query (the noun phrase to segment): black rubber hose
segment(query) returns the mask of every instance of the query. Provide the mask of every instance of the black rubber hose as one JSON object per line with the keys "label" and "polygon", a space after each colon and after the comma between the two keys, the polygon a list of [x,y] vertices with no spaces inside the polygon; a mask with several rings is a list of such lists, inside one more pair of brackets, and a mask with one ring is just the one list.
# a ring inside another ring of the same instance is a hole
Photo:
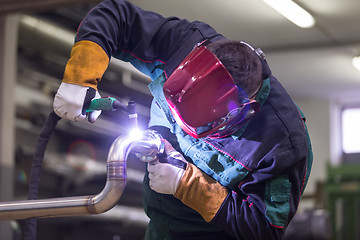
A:
{"label": "black rubber hose", "polygon": [[[41,168],[44,157],[46,147],[49,140],[58,122],[61,119],[53,110],[49,115],[44,125],[43,126],[38,139],[33,158],[32,163],[31,169],[31,173],[29,181],[28,200],[33,200],[38,198],[39,183],[40,179]],[[25,220],[24,236],[24,240],[36,240],[37,222],[37,218],[30,218]]]}

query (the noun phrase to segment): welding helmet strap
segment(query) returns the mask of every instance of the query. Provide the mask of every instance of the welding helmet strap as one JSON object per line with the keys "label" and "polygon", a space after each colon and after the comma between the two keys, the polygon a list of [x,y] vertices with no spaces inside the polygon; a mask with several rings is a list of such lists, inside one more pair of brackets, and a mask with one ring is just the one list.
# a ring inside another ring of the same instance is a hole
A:
{"label": "welding helmet strap", "polygon": [[260,58],[262,65],[263,72],[262,76],[263,80],[264,80],[270,77],[271,75],[271,71],[269,66],[265,58]]}
{"label": "welding helmet strap", "polygon": [[250,48],[250,49],[256,53],[260,60],[262,65],[262,77],[264,80],[270,77],[271,73],[270,67],[269,66],[265,58],[265,54],[264,53],[260,48],[256,48],[256,49],[251,45],[248,43],[244,41],[240,41],[240,43],[245,45]]}

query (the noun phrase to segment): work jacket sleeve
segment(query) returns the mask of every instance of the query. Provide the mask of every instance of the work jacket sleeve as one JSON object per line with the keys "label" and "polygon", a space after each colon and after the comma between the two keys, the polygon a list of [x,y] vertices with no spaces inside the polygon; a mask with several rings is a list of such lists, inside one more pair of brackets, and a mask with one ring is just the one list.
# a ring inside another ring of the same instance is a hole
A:
{"label": "work jacket sleeve", "polygon": [[[100,46],[109,57],[113,56],[122,60],[132,62],[138,69],[151,77],[155,69],[161,68],[169,76],[181,61],[192,49],[196,43],[206,39],[212,39],[222,37],[215,30],[205,23],[199,22],[192,22],[174,17],[165,17],[154,12],[144,10],[126,1],[118,0],[106,0],[91,10],[83,20],[79,27],[76,38],[76,42],[89,41],[93,42]],[[160,68],[159,65],[165,65]]]}
{"label": "work jacket sleeve", "polygon": [[[261,162],[262,168],[256,169],[248,175],[244,181],[239,184],[240,191],[234,190],[229,193],[211,222],[234,236],[240,236],[249,239],[281,239],[287,226],[297,210],[305,184],[307,171],[309,167],[307,159],[303,150],[308,148],[303,144],[290,149],[283,150],[268,161]],[[299,159],[296,161],[289,161],[292,159]]]}

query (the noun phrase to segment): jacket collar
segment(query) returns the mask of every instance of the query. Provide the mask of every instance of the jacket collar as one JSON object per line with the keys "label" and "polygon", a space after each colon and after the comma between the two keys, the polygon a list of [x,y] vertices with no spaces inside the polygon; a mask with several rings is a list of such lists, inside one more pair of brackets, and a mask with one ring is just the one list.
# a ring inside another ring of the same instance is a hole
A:
{"label": "jacket collar", "polygon": [[[256,101],[260,103],[260,108],[261,108],[267,99],[269,95],[270,91],[270,77],[264,80],[261,88],[257,94],[255,98]],[[236,139],[240,138],[249,123],[249,122],[233,134],[231,136],[235,139]],[[251,120],[250,121],[251,123]]]}

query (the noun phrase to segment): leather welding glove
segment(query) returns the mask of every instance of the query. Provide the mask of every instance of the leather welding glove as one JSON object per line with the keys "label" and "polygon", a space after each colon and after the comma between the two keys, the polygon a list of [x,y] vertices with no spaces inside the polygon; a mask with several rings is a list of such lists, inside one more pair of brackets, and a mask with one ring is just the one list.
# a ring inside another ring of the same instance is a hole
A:
{"label": "leather welding glove", "polygon": [[[55,112],[59,117],[67,119],[73,121],[81,121],[86,119],[86,109],[90,104],[91,100],[94,99],[101,98],[100,94],[96,90],[92,88],[82,86],[73,84],[66,83],[62,82],[55,96],[53,107]],[[88,118],[89,122],[95,122],[95,121],[101,113],[101,111],[93,111],[88,114]]]}
{"label": "leather welding glove", "polygon": [[[172,147],[171,144],[165,141],[165,147],[164,156],[159,156],[159,161],[155,164],[148,163],[148,167],[150,183],[150,188],[159,193],[172,194],[186,205],[190,207],[199,213],[203,217],[205,221],[209,222],[213,219],[228,195],[230,191],[219,183],[196,167],[195,165],[186,161],[183,156]],[[180,162],[186,163],[186,167],[182,164]]]}
{"label": "leather welding glove", "polygon": [[166,194],[174,194],[180,182],[180,180],[184,174],[187,164],[187,162],[180,153],[175,150],[168,141],[164,140],[164,153],[159,156],[157,162],[156,160],[148,163],[149,180],[150,180],[149,184],[151,189],[159,193]]}
{"label": "leather welding glove", "polygon": [[[59,117],[68,119],[74,121],[81,121],[86,119],[86,109],[93,98],[99,98],[101,97],[97,90],[97,86],[107,68],[109,61],[109,57],[99,45],[91,41],[83,40],[74,44],[72,48],[70,58],[66,66],[62,82],[55,96],[53,106],[55,112]],[[94,111],[89,113],[88,121],[94,122],[101,113],[101,111]]]}

